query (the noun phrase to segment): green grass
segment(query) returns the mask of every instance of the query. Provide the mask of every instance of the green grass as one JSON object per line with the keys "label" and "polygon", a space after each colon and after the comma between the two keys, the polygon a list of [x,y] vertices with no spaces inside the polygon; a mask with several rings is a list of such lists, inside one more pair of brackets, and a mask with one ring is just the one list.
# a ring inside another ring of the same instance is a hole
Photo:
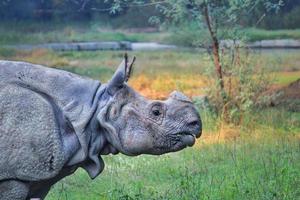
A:
{"label": "green grass", "polygon": [[[220,28],[218,32],[220,33],[219,39],[224,40],[232,38],[238,39],[247,42],[245,43],[264,40],[287,39],[295,39],[300,40],[300,29],[286,30],[266,30],[254,28],[240,28],[237,32],[231,33],[231,29],[224,29]],[[207,29],[199,29],[197,25],[190,24],[188,25],[182,26],[171,29],[170,32],[171,33],[166,39],[167,42],[176,44],[180,46],[186,46],[211,45],[211,38]]]}
{"label": "green grass", "polygon": [[[65,66],[65,65],[77,67],[91,67],[95,68],[101,66],[109,68],[116,68],[123,56],[123,52],[119,51],[80,51],[58,52],[43,50],[25,51],[21,51],[4,48],[0,48],[0,59],[19,60],[23,60],[42,64],[50,66]],[[195,73],[204,73],[208,67],[212,67],[211,58],[204,52],[180,50],[176,51],[169,51],[129,52],[130,55],[136,55],[137,57],[135,72],[157,74],[162,73],[176,73],[181,72],[194,74]],[[264,69],[270,72],[291,72],[300,71],[300,64],[299,50],[284,50],[251,50],[249,58],[251,63],[255,67]]]}
{"label": "green grass", "polygon": [[249,41],[272,40],[275,39],[300,39],[300,29],[288,30],[266,30],[253,28],[249,28],[244,30],[243,31]]}
{"label": "green grass", "polygon": [[163,41],[166,36],[166,33],[137,33],[129,32],[125,30],[116,29],[112,29],[108,26],[104,26],[95,22],[67,23],[58,23],[48,22],[44,23],[22,22],[0,22],[0,45],[23,44],[37,44],[41,43],[64,42],[71,42],[94,41],[129,41],[133,42],[154,41]]}
{"label": "green grass", "polygon": [[[300,181],[300,158],[299,135],[300,122],[295,122],[299,116],[292,113],[283,114],[275,110],[256,113],[259,118],[266,120],[262,124],[257,123],[246,130],[239,130],[240,137],[208,143],[205,138],[211,135],[204,128],[204,139],[194,147],[178,152],[157,157],[144,155],[137,157],[127,157],[122,155],[108,156],[103,156],[106,166],[105,170],[99,177],[92,181],[83,170],[79,170],[73,175],[56,184],[46,200],[85,199],[95,200],[106,199],[219,199],[279,199],[283,200],[298,199],[300,195],[299,185]],[[289,129],[282,127],[272,127],[274,121],[282,120],[284,116]]]}
{"label": "green grass", "polygon": [[43,43],[66,42],[74,42],[95,41],[129,41],[134,42],[155,41],[160,40],[160,33],[126,33],[119,30],[114,31],[110,30],[92,30],[88,29],[83,31],[77,31],[67,27],[62,30],[63,31],[54,30],[47,32],[43,32],[23,33],[17,30],[0,30],[0,44],[4,45],[19,44],[38,44]]}
{"label": "green grass", "polygon": [[269,72],[292,72],[299,71],[300,69],[300,59],[299,55],[300,51],[296,49],[271,49],[269,50],[256,50],[250,51],[250,58],[252,59],[252,63],[256,66],[260,68],[262,68]]}
{"label": "green grass", "polygon": [[275,80],[277,84],[282,85],[287,85],[299,79],[300,79],[300,71],[296,71],[298,72],[291,72],[293,73],[285,72],[287,73],[278,72],[275,74],[276,80]]}

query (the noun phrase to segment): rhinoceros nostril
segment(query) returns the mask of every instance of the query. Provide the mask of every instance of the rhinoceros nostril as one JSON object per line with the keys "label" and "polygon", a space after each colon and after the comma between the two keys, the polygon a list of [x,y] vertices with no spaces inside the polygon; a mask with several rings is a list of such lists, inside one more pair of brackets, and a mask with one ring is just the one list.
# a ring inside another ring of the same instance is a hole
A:
{"label": "rhinoceros nostril", "polygon": [[198,120],[195,120],[190,122],[189,121],[188,126],[192,127],[196,126],[200,124]]}

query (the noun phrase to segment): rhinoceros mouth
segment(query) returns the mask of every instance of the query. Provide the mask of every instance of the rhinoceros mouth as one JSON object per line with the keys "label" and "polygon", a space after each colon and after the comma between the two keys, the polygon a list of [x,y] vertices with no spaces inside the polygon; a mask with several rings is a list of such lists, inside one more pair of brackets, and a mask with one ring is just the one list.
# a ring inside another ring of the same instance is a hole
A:
{"label": "rhinoceros mouth", "polygon": [[182,148],[189,146],[193,146],[196,140],[196,135],[193,134],[189,132],[178,132],[180,133],[173,134],[168,136],[167,141],[168,139],[168,146],[171,147],[184,147]]}
{"label": "rhinoceros mouth", "polygon": [[186,145],[191,147],[192,146],[193,146],[196,140],[196,135],[192,134],[193,133],[184,132],[180,134],[181,141]]}

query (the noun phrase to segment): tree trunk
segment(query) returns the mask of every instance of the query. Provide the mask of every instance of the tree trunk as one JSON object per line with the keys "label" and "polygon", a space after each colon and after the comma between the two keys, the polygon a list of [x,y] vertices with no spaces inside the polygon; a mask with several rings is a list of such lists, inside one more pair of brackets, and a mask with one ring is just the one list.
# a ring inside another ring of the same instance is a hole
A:
{"label": "tree trunk", "polygon": [[219,43],[217,39],[215,39],[217,38],[213,39],[212,50],[213,48],[213,56],[215,68],[216,73],[219,80],[219,82],[221,90],[225,89],[224,88],[224,83],[223,78],[222,67],[220,62],[219,49]]}
{"label": "tree trunk", "polygon": [[205,3],[203,13],[205,20],[206,23],[212,40],[213,60],[214,60],[215,70],[217,76],[218,82],[220,89],[221,95],[223,100],[223,104],[225,105],[227,97],[226,92],[224,88],[224,84],[223,75],[222,66],[220,62],[219,47],[219,41],[214,30],[213,30],[211,21],[209,13],[208,4]]}

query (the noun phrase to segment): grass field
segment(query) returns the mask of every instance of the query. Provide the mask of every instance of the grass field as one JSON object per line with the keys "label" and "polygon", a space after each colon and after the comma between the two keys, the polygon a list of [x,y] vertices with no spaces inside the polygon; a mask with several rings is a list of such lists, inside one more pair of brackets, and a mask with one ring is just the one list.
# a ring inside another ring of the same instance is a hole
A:
{"label": "grass field", "polygon": [[247,38],[251,41],[269,40],[278,39],[300,39],[300,29],[290,30],[267,30],[252,28],[248,28],[250,29],[246,29],[245,31]]}
{"label": "grass field", "polygon": [[[112,199],[206,199],[238,199],[266,199],[291,200],[300,199],[300,113],[292,112],[277,108],[269,108],[250,113],[244,117],[243,123],[239,126],[231,126],[223,124],[215,115],[199,108],[203,121],[203,135],[194,147],[175,153],[159,156],[144,155],[136,157],[128,157],[123,155],[103,156],[106,166],[103,173],[93,181],[89,179],[87,173],[80,169],[73,175],[56,184],[49,194],[46,200],[66,200],[87,199],[91,200]],[[138,57],[133,76],[129,84],[147,97],[158,98],[164,98],[174,89],[180,90],[191,96],[196,96],[204,93],[205,89],[210,83],[206,73],[211,64],[210,57],[199,52],[183,51],[165,51],[161,52],[130,52],[130,55],[134,54]],[[54,52],[42,50],[27,52],[16,51],[1,49],[0,54],[0,59],[19,60],[42,64],[67,70],[103,81],[107,81],[122,59],[123,54],[119,52]],[[275,76],[274,84],[286,85],[300,77],[300,59],[298,51],[268,51],[266,52],[252,52],[252,64],[258,69],[262,69]]]}

